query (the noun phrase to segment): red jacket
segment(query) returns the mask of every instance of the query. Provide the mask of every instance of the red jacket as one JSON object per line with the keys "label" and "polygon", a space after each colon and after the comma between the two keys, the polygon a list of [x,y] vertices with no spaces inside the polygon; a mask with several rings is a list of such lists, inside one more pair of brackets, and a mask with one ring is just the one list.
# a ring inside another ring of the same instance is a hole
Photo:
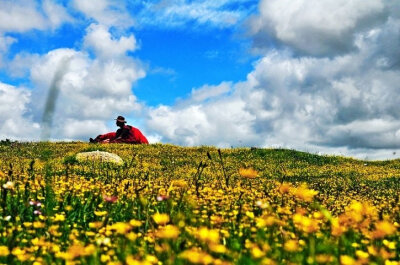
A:
{"label": "red jacket", "polygon": [[112,132],[105,134],[97,136],[95,140],[99,142],[109,139],[111,144],[112,143],[121,143],[142,144],[147,144],[149,143],[146,137],[142,134],[140,130],[136,128],[129,125],[125,125],[125,126],[117,130],[117,132]]}

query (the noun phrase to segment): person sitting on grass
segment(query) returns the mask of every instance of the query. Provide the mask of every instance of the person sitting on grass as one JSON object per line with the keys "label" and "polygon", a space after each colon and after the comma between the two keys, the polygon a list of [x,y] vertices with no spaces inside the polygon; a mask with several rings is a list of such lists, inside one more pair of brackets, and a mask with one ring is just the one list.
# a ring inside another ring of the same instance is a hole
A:
{"label": "person sitting on grass", "polygon": [[120,143],[141,144],[147,144],[149,143],[146,137],[142,134],[140,130],[132,126],[126,124],[125,118],[122,116],[118,116],[116,120],[116,125],[120,128],[116,132],[112,132],[100,135],[99,135],[94,139],[90,137],[90,143]]}

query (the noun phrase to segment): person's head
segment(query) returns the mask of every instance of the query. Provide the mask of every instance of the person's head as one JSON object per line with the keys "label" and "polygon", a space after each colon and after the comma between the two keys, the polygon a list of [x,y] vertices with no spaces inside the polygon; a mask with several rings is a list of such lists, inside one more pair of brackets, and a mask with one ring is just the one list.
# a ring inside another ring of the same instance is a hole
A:
{"label": "person's head", "polygon": [[124,117],[123,116],[119,116],[115,119],[116,121],[116,125],[120,127],[123,127],[124,126],[126,122]]}

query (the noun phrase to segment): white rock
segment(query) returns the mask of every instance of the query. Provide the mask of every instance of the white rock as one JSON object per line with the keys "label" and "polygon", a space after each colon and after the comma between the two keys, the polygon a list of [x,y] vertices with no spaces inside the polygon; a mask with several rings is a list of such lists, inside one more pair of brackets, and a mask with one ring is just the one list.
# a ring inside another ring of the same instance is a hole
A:
{"label": "white rock", "polygon": [[123,160],[117,155],[112,153],[101,151],[94,151],[90,152],[85,152],[79,153],[76,155],[76,159],[81,162],[87,161],[91,161],[108,162],[116,164],[121,165],[123,164]]}

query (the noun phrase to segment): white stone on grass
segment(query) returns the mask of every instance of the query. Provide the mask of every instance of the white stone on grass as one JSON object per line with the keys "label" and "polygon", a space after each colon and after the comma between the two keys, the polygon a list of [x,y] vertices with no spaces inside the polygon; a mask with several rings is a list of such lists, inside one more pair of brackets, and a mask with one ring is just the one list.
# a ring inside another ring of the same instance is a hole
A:
{"label": "white stone on grass", "polygon": [[123,164],[123,160],[117,155],[112,153],[101,151],[94,151],[90,152],[85,152],[79,153],[76,155],[76,159],[80,162],[93,161],[103,162],[107,162],[116,164],[121,165]]}

